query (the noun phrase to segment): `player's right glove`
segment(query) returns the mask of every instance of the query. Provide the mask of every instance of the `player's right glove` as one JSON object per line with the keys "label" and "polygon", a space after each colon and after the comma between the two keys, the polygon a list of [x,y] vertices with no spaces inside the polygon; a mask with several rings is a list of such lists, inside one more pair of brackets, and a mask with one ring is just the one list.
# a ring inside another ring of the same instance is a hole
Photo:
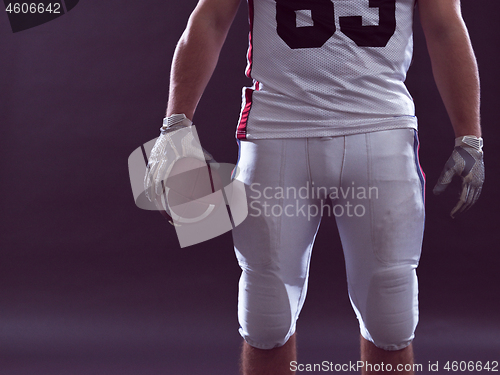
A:
{"label": "player's right glove", "polygon": [[453,209],[450,214],[452,218],[456,214],[467,210],[476,202],[480,195],[485,176],[483,157],[483,139],[472,136],[463,136],[455,139],[455,147],[442,172],[433,190],[434,195],[441,194],[447,187],[452,180],[454,176],[459,176],[462,180],[462,189],[458,203]]}
{"label": "player's right glove", "polygon": [[154,202],[160,212],[169,219],[171,219],[167,201],[163,205],[161,198],[165,191],[165,183],[176,161],[185,157],[193,157],[202,161],[210,162],[214,162],[212,155],[205,151],[200,145],[191,121],[183,114],[175,114],[168,117],[163,120],[163,125],[160,129],[161,133],[156,142],[150,154],[144,180],[144,187],[146,196],[150,201]]}

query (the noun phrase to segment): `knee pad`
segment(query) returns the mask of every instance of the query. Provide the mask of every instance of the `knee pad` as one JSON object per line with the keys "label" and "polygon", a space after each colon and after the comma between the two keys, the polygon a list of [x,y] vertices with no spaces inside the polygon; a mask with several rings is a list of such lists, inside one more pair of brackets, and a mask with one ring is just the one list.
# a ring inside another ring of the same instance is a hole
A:
{"label": "knee pad", "polygon": [[378,347],[385,350],[399,350],[408,346],[414,338],[414,334],[418,321],[418,287],[415,267],[409,264],[396,266],[374,273],[369,288],[364,313],[355,308],[360,323],[361,333],[364,338],[372,342]]}
{"label": "knee pad", "polygon": [[238,318],[240,325],[239,333],[248,344],[256,348],[263,349],[270,349],[284,345],[295,330],[295,318],[292,313],[286,287],[277,275],[270,271],[263,275],[262,273],[257,276],[254,272],[246,270],[242,273],[239,285]]}

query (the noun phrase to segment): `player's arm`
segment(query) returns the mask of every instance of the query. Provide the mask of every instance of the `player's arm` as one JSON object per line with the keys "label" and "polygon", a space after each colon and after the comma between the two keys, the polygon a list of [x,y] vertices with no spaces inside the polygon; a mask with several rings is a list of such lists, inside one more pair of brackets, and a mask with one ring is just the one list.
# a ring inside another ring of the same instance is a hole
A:
{"label": "player's arm", "polygon": [[466,26],[461,15],[460,0],[418,0],[419,12],[422,27],[424,32],[431,61],[435,81],[453,126],[456,137],[470,135],[481,136],[480,121],[480,92],[478,68]]}
{"label": "player's arm", "polygon": [[170,214],[166,191],[168,177],[175,163],[181,158],[190,157],[213,162],[212,156],[203,150],[192,127],[192,119],[197,105],[217,63],[220,52],[231,24],[238,8],[240,0],[199,0],[177,45],[174,55],[171,72],[169,98],[166,117],[161,128],[161,133],[150,153],[144,180],[144,188],[147,197],[156,204],[159,210],[168,218]]}
{"label": "player's arm", "polygon": [[241,0],[200,0],[190,17],[187,26],[178,43],[175,51],[171,69],[169,98],[167,110],[167,117],[175,113],[185,114],[188,118],[192,119],[197,105],[210,78],[216,66],[220,52]]}
{"label": "player's arm", "polygon": [[455,134],[455,147],[443,170],[433,191],[436,195],[443,192],[455,176],[459,176],[462,180],[462,189],[458,203],[451,212],[452,218],[457,213],[467,210],[476,202],[480,194],[484,180],[484,170],[480,118],[480,89],[478,68],[466,26],[461,15],[460,0],[419,0],[419,12],[422,26],[425,35],[435,81],[450,118]]}

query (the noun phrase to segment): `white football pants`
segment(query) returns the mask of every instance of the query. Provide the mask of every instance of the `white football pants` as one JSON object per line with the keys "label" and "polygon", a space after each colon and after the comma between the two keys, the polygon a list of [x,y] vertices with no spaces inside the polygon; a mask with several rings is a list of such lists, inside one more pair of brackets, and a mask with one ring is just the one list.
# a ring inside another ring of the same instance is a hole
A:
{"label": "white football pants", "polygon": [[241,335],[252,347],[268,349],[283,345],[295,331],[296,322],[304,302],[306,294],[311,252],[322,215],[335,216],[345,257],[349,296],[359,321],[362,336],[384,350],[397,350],[408,346],[413,338],[418,319],[418,291],[416,271],[420,256],[424,225],[424,177],[418,161],[418,139],[413,129],[396,129],[348,136],[299,139],[281,139],[242,141],[240,145],[239,172],[237,178],[246,185],[250,213],[243,223],[233,230],[235,250],[242,273],[239,285],[238,314]]}

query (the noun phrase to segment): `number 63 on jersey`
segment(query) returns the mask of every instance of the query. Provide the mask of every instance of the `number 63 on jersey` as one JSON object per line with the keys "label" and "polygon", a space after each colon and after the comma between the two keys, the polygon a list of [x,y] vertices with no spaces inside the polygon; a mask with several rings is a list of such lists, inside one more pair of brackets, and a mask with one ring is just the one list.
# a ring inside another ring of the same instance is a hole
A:
{"label": "number 63 on jersey", "polygon": [[[276,10],[277,32],[281,39],[292,49],[303,48],[319,48],[338,31],[335,22],[335,6],[331,0],[276,0]],[[378,8],[379,14],[379,25],[363,25],[362,16],[339,16],[340,31],[361,47],[385,47],[396,30],[396,0],[369,0],[368,8]],[[297,26],[297,17],[300,12],[308,14],[313,22],[312,26]]]}

